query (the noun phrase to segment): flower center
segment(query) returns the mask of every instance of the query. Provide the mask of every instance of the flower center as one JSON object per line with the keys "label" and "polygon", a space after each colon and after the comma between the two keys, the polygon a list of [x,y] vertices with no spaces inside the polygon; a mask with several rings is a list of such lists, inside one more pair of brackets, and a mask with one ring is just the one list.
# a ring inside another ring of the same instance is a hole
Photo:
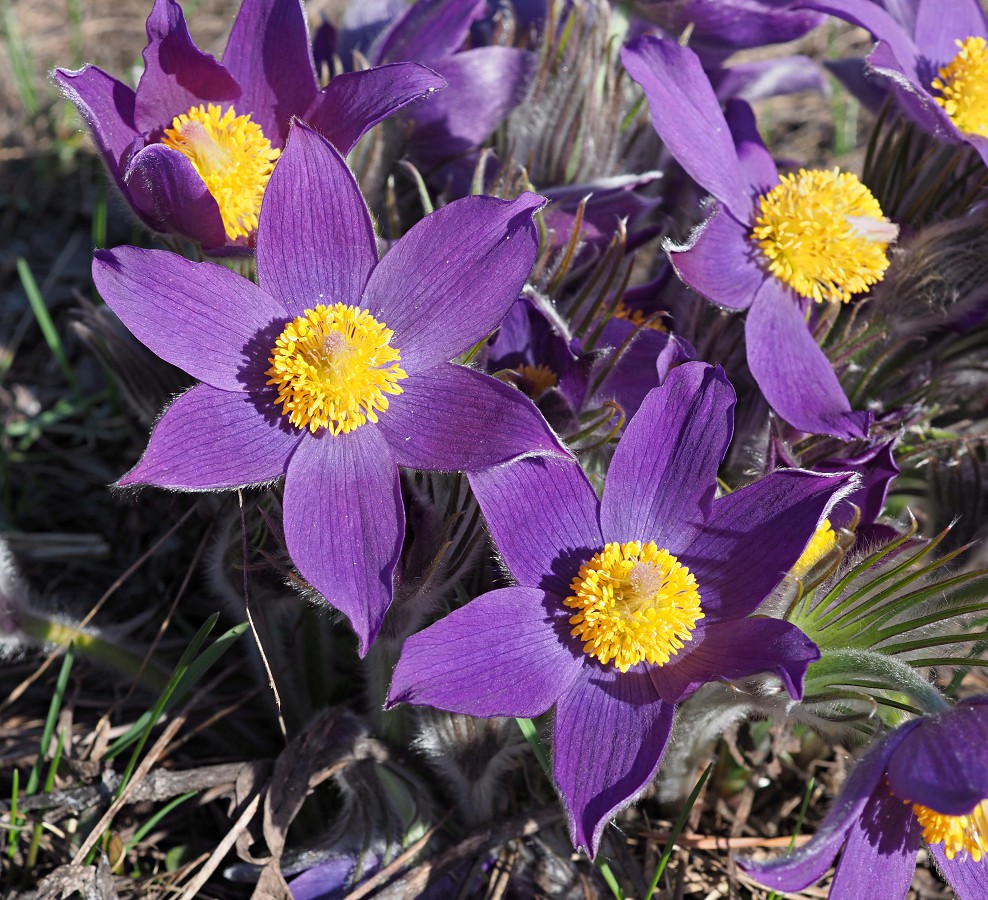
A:
{"label": "flower center", "polygon": [[983,37],[969,37],[964,40],[956,40],[959,51],[949,64],[938,70],[938,77],[932,81],[932,87],[941,94],[934,98],[960,131],[988,137],[988,43]]}
{"label": "flower center", "polygon": [[898,229],[885,218],[876,199],[855,175],[837,170],[801,170],[796,174],[782,175],[779,184],[758,200],[758,212],[752,234],[767,260],[769,271],[800,295],[818,301],[849,301],[853,294],[861,292],[882,279],[889,263],[886,253],[888,245],[897,235]]}
{"label": "flower center", "polygon": [[546,391],[558,385],[558,378],[549,366],[543,364],[537,365],[522,364],[517,367],[517,371],[521,377],[522,381],[521,387],[527,395],[533,399],[537,399]]}
{"label": "flower center", "polygon": [[277,402],[293,426],[315,432],[324,427],[334,435],[348,433],[368,421],[377,422],[377,411],[386,410],[389,404],[386,394],[397,395],[404,390],[396,383],[408,376],[400,367],[400,353],[388,344],[394,333],[363,309],[338,303],[330,307],[320,304],[287,324],[276,342],[269,359],[271,366],[265,373],[269,378],[268,384],[278,387]]}
{"label": "flower center", "polygon": [[792,574],[801,578],[829,554],[836,545],[837,541],[836,535],[832,528],[829,519],[824,519],[823,523],[818,527],[802,554],[793,567]]}
{"label": "flower center", "polygon": [[232,240],[250,236],[257,228],[261,201],[275,162],[280,157],[280,150],[273,148],[257,123],[252,121],[249,115],[237,115],[231,106],[223,113],[220,106],[211,104],[206,107],[199,105],[174,118],[170,128],[165,129],[162,143],[180,152],[188,158],[217,203],[227,236]]}
{"label": "flower center", "polygon": [[[612,313],[613,317],[626,320],[636,327],[640,327],[646,324],[647,318],[646,314],[640,309],[630,307],[622,300],[617,305]],[[646,326],[651,329],[664,332],[668,330],[660,319],[654,319]]]}
{"label": "flower center", "polygon": [[979,803],[968,815],[954,816],[945,815],[919,804],[913,804],[912,808],[923,831],[923,839],[930,844],[943,843],[946,857],[953,860],[959,853],[966,851],[973,862],[979,862],[988,847],[988,799]]}
{"label": "flower center", "polygon": [[565,606],[579,611],[568,620],[573,627],[571,634],[584,642],[583,652],[605,664],[612,661],[621,673],[643,661],[662,666],[690,639],[697,621],[703,617],[696,579],[671,553],[651,542],[608,542],[601,551],[582,565],[570,588],[574,593],[563,601]]}

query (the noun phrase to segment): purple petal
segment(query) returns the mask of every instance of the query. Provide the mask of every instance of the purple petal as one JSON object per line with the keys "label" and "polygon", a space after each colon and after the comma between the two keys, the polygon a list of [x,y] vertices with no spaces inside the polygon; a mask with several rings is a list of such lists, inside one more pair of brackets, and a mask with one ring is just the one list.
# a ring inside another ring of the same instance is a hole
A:
{"label": "purple petal", "polygon": [[171,123],[174,117],[203,102],[237,101],[242,92],[236,80],[214,57],[199,50],[190,37],[181,6],[174,0],[156,0],[147,22],[148,43],[143,53],[145,67],[136,91],[135,122],[137,130],[154,134]]}
{"label": "purple petal", "polygon": [[691,234],[688,244],[680,247],[670,244],[666,247],[677,274],[683,282],[715,304],[737,310],[747,309],[768,277],[761,264],[761,252],[751,239],[751,226],[740,222],[722,207],[718,207],[712,216]]}
{"label": "purple petal", "polygon": [[883,104],[889,96],[888,85],[885,79],[875,79],[868,77],[870,71],[866,65],[865,59],[860,57],[823,61],[823,66],[858,100],[874,115],[878,115]]}
{"label": "purple petal", "polygon": [[[750,105],[742,100],[730,100],[727,105],[726,116],[745,176],[753,193],[760,195],[766,194],[779,183],[778,170],[772,157],[762,141],[758,131],[754,113]],[[754,242],[749,236],[747,240],[750,254]]]}
{"label": "purple petal", "polygon": [[985,15],[978,0],[951,0],[946,4],[941,0],[920,0],[916,13],[915,38],[920,52],[935,67],[944,65],[954,58],[958,51],[957,41],[972,37],[988,37]]}
{"label": "purple petal", "polygon": [[[803,681],[809,664],[820,658],[819,648],[804,633],[790,623],[770,618],[746,618],[712,622],[699,627],[685,647],[665,665],[649,667],[649,673],[658,692],[667,703],[678,703],[693,693],[703,684],[716,680],[730,681],[765,672],[777,674],[793,699],[801,699]],[[704,604],[701,584],[701,609]]]}
{"label": "purple petal", "polygon": [[410,60],[418,60],[426,63],[451,56],[463,45],[468,35],[471,23],[484,12],[485,0],[420,0],[411,6],[402,18],[396,22],[382,41],[378,54],[378,62],[394,62]]}
{"label": "purple petal", "polygon": [[621,59],[634,80],[642,86],[650,105],[653,126],[667,148],[692,178],[730,209],[738,219],[745,220],[751,213],[751,200],[728,127],[715,94],[696,54],[672,41],[646,36],[633,41],[621,51]]}
{"label": "purple petal", "polygon": [[477,48],[431,64],[448,85],[444,91],[408,111],[416,124],[412,137],[416,150],[423,153],[431,160],[444,160],[454,155],[474,148],[488,137],[500,123],[524,98],[539,60],[534,53],[514,48],[498,47]]}
{"label": "purple petal", "polygon": [[539,457],[522,459],[508,465],[470,474],[470,484],[476,495],[499,553],[513,577],[523,585],[538,587],[564,597],[570,593],[569,586],[580,565],[602,549],[603,545],[598,519],[598,503],[596,495],[579,465],[574,462]]}
{"label": "purple petal", "polygon": [[592,857],[596,855],[604,827],[612,816],[636,797],[649,783],[657,770],[671,727],[674,707],[661,701],[645,672],[635,670],[623,673],[588,663],[582,667],[579,676],[557,702],[554,730],[553,775],[565,803],[573,846],[586,849]]}
{"label": "purple petal", "polygon": [[446,83],[444,78],[430,69],[416,63],[408,62],[387,65],[356,72],[338,74],[313,100],[309,111],[304,117],[311,127],[325,136],[345,156],[370,128],[412,103],[443,89]]}
{"label": "purple petal", "polygon": [[601,508],[601,527],[605,541],[652,541],[677,553],[688,544],[709,513],[716,488],[717,471],[732,437],[735,394],[722,369],[702,363],[685,363],[670,372],[664,384],[650,392],[627,427],[614,455],[607,476]]}
{"label": "purple petal", "polygon": [[874,744],[855,765],[812,839],[805,845],[787,856],[767,861],[757,861],[741,858],[737,860],[739,866],[764,886],[783,891],[799,891],[822,878],[836,856],[849,831],[860,817],[871,796],[883,777],[887,760],[900,741],[921,720],[914,720]]}
{"label": "purple petal", "polygon": [[870,32],[876,39],[887,42],[892,48],[896,56],[903,62],[915,61],[918,52],[910,37],[896,20],[876,2],[861,2],[861,0],[812,0],[812,2],[802,2],[793,5],[809,8],[835,16],[865,29]]}
{"label": "purple petal", "polygon": [[262,356],[272,348],[278,332],[270,335],[270,346],[265,342],[274,322],[283,324],[286,315],[280,304],[248,280],[221,266],[210,262],[196,263],[171,252],[122,247],[112,251],[97,251],[93,265],[93,276],[98,292],[134,335],[156,354],[196,378],[221,390],[240,391],[255,385],[248,376],[250,368],[258,368],[257,354],[262,354],[261,368],[266,368]]}
{"label": "purple petal", "polygon": [[773,410],[798,430],[848,439],[866,437],[872,416],[869,412],[853,412],[829,360],[814,339],[804,318],[800,304],[794,293],[771,276],[766,279],[747,316],[746,327],[747,358],[752,375]]}
{"label": "purple petal", "polygon": [[378,633],[393,596],[393,578],[404,536],[404,512],[397,469],[384,438],[369,422],[346,435],[304,435],[289,463],[284,492],[284,531],[289,552],[300,573],[336,608],[345,614],[358,637],[360,656],[364,656]]}
{"label": "purple petal", "polygon": [[828,93],[828,88],[821,69],[813,60],[801,55],[795,55],[780,58],[748,61],[733,64],[717,73],[717,77],[710,75],[718,97],[725,100],[736,97],[752,102],[772,97],[806,91]]}
{"label": "purple petal", "polygon": [[984,858],[975,864],[966,854],[947,860],[942,844],[929,845],[929,850],[936,862],[936,866],[956,894],[959,900],[984,900],[988,895],[988,865]]}
{"label": "purple petal", "polygon": [[972,704],[961,702],[955,708],[937,717],[924,720],[922,726],[912,731],[889,761],[888,778],[892,791],[902,799],[925,806],[947,815],[965,815],[988,796],[988,767],[985,763],[985,753],[988,746],[988,705],[982,703]]}
{"label": "purple petal", "polygon": [[[916,866],[916,858],[921,842],[921,831],[909,805],[891,794],[884,782],[879,782],[849,832],[829,894],[831,900],[854,900],[861,897],[863,886],[880,884],[884,896],[891,898],[905,897],[913,878]],[[865,888],[865,894],[872,895],[872,890]]]}
{"label": "purple petal", "polygon": [[568,639],[567,612],[557,599],[536,588],[515,586],[486,593],[405,641],[389,693],[388,706],[404,701],[484,718],[496,716],[534,716],[546,712],[577,676],[585,661],[577,643]]}
{"label": "purple petal", "polygon": [[893,438],[852,457],[836,458],[813,463],[815,470],[826,472],[854,471],[860,476],[859,486],[845,497],[829,517],[833,527],[839,527],[849,522],[856,514],[852,506],[857,507],[861,522],[867,525],[875,522],[882,512],[891,482],[900,474],[900,468],[896,462],[894,449],[899,438]]}
{"label": "purple petal", "polygon": [[250,396],[242,392],[231,392],[200,384],[182,395],[168,407],[154,429],[147,448],[139,463],[118,482],[119,486],[146,484],[189,491],[228,489],[272,481],[284,474],[289,457],[300,439],[302,433],[286,424],[283,418],[263,414]]}
{"label": "purple petal", "polygon": [[235,20],[223,57],[223,64],[242,87],[243,93],[236,110],[241,114],[248,113],[260,125],[265,136],[276,146],[284,146],[292,116],[302,115],[310,105],[318,90],[307,23],[301,0],[244,0]]}
{"label": "purple petal", "polygon": [[122,175],[121,166],[124,155],[139,135],[134,122],[135,95],[133,90],[95,66],[87,65],[77,71],[56,69],[53,77],[68,99],[74,104],[86,123],[101,154],[114,180],[122,187]]}
{"label": "purple petal", "polygon": [[733,619],[749,615],[769,595],[795,563],[829,510],[856,483],[854,474],[825,475],[801,470],[778,470],[752,484],[715,500],[709,520],[694,542],[680,554],[680,559],[697,578],[703,609],[710,621],[724,618]]}
{"label": "purple petal", "polygon": [[190,160],[184,154],[163,144],[150,144],[137,152],[131,159],[123,176],[126,191],[136,209],[153,229],[165,233],[181,234],[199,242],[206,249],[221,247],[229,243],[218,205]]}
{"label": "purple petal", "polygon": [[391,345],[400,350],[405,371],[424,371],[465,351],[492,332],[519,294],[533,266],[538,246],[537,232],[531,216],[546,203],[543,197],[527,192],[512,202],[478,196],[455,201],[419,221],[391,248],[371,275],[360,303],[396,333]]}
{"label": "purple petal", "polygon": [[399,465],[428,470],[472,471],[498,465],[524,455],[546,453],[567,457],[567,453],[532,402],[515,388],[481,373],[464,367],[444,363],[438,367],[400,381],[403,393],[391,398],[388,410],[380,414],[379,428],[386,438]]}
{"label": "purple petal", "polygon": [[301,123],[296,123],[264,193],[257,236],[257,260],[258,284],[282,302],[293,317],[322,303],[356,305],[377,259],[376,240],[370,216],[355,179],[337,150],[324,138]]}

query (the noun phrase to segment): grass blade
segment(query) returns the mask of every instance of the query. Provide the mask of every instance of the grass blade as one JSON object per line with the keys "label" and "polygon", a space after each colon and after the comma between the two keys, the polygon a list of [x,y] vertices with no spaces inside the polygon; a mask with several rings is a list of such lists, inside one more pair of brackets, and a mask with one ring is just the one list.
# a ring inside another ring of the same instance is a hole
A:
{"label": "grass blade", "polygon": [[17,262],[17,268],[20,279],[31,308],[48,346],[59,365],[67,381],[74,391],[78,391],[79,387],[65,353],[60,339],[43,298],[27,262],[23,257],[18,257]]}

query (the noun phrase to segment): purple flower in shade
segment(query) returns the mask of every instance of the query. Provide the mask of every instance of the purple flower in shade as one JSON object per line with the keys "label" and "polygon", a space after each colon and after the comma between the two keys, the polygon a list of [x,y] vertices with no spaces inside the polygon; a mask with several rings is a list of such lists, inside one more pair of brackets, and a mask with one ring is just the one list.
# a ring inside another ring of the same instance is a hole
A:
{"label": "purple flower in shade", "polygon": [[922,128],[946,142],[971,144],[984,161],[988,163],[988,102],[985,98],[984,85],[988,75],[988,20],[978,0],[918,0],[914,8],[902,9],[900,4],[891,4],[888,11],[875,3],[858,0],[813,0],[799,5],[836,16],[870,31],[879,42],[867,58],[866,73],[893,91],[906,114]]}
{"label": "purple flower in shade", "polygon": [[144,70],[136,92],[91,64],[77,71],[55,70],[54,78],[85,119],[109,171],[125,198],[145,223],[157,231],[187,236],[213,252],[251,246],[264,190],[288,134],[291,117],[300,117],[329,139],[344,156],[370,127],[413,101],[443,87],[444,79],[422,65],[402,64],[337,76],[322,91],[318,87],[301,0],[243,0],[221,63],[196,47],[189,34],[181,7],[173,0],[156,0],[147,22],[148,43],[144,51]]}
{"label": "purple flower in shade", "polygon": [[818,881],[830,867],[840,848],[844,848],[829,895],[832,900],[849,900],[874,896],[878,885],[883,899],[894,900],[905,897],[913,878],[918,850],[925,840],[942,874],[962,900],[984,900],[988,893],[988,813],[988,696],[973,697],[938,715],[910,721],[874,744],[857,764],[812,840],[789,856],[769,862],[739,861],[742,868],[763,885],[780,891],[798,891]]}
{"label": "purple flower in shade", "polygon": [[854,476],[781,469],[754,484],[715,500],[717,470],[731,439],[734,392],[720,368],[690,362],[671,370],[663,386],[650,392],[616,448],[600,501],[578,464],[533,458],[470,476],[501,559],[518,585],[486,593],[406,641],[393,680],[388,703],[409,702],[482,717],[540,715],[555,706],[553,774],[567,811],[573,843],[596,854],[605,822],[649,783],[657,769],[671,726],[674,706],[707,682],[773,671],[797,698],[807,666],[819,656],[816,646],[797,628],[777,619],[749,617],[793,565],[831,505],[852,485]]}
{"label": "purple flower in shade", "polygon": [[622,50],[623,63],[649,99],[653,124],[660,137],[688,174],[717,200],[713,214],[694,234],[686,247],[670,248],[675,269],[685,283],[718,305],[748,312],[745,327],[748,367],[771,408],[797,429],[849,439],[866,436],[872,414],[852,411],[830,363],[811,332],[814,303],[847,301],[882,278],[888,265],[886,247],[896,234],[869,191],[852,174],[813,170],[780,177],[771,156],[760,141],[750,108],[739,100],[730,102],[726,119],[695,54],[673,42],[644,37]]}
{"label": "purple flower in shade", "polygon": [[532,215],[545,201],[532,193],[510,202],[479,196],[450,204],[419,222],[379,261],[371,218],[353,176],[333,146],[302,124],[296,124],[266,192],[257,234],[257,285],[214,263],[193,263],[173,253],[125,248],[97,254],[93,276],[100,294],[134,334],[157,354],[204,382],[178,398],[164,413],[140,462],[118,484],[150,484],[182,490],[217,490],[272,481],[285,474],[284,527],[288,551],[302,575],[350,620],[365,653],[392,599],[393,577],[402,546],[404,519],[397,467],[473,471],[531,453],[565,454],[539,413],[516,389],[449,361],[489,334],[509,308],[533,266],[538,243]]}

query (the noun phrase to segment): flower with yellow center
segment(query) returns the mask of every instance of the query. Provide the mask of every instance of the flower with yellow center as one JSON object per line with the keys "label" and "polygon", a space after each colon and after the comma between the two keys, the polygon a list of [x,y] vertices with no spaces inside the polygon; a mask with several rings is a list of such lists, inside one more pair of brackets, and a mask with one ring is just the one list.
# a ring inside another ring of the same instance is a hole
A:
{"label": "flower with yellow center", "polygon": [[763,254],[770,272],[800,295],[818,301],[848,301],[882,279],[889,265],[886,248],[897,235],[897,228],[884,217],[877,200],[855,175],[837,170],[801,170],[797,174],[782,175],[777,185],[759,198],[752,234]]}
{"label": "flower with yellow center", "polygon": [[988,800],[983,800],[968,815],[952,816],[942,814],[919,804],[913,804],[912,809],[923,831],[923,839],[930,844],[943,844],[945,856],[952,861],[958,855],[966,852],[974,863],[980,862],[988,847]]}
{"label": "flower with yellow center", "polygon": [[278,386],[277,402],[294,427],[315,432],[325,428],[333,435],[348,433],[369,421],[378,422],[377,412],[388,409],[388,396],[403,393],[398,382],[408,376],[400,367],[400,353],[388,344],[394,333],[363,309],[339,303],[332,306],[318,305],[286,324],[271,353],[267,384]]}
{"label": "flower with yellow center", "polygon": [[237,115],[232,105],[224,110],[217,104],[195,106],[173,119],[170,127],[164,130],[162,143],[180,152],[189,159],[217,204],[227,236],[232,240],[249,237],[256,231],[262,198],[280,151],[272,146],[259,125],[248,115]]}
{"label": "flower with yellow center", "polygon": [[542,364],[537,365],[523,364],[518,366],[517,371],[522,379],[521,388],[533,399],[537,399],[548,390],[558,385],[558,378],[549,366]]}
{"label": "flower with yellow center", "polygon": [[938,69],[938,77],[933,80],[931,86],[940,96],[933,96],[937,104],[942,107],[958,129],[962,132],[988,137],[988,42],[983,37],[973,36],[955,42],[959,50],[955,57],[945,66]]}
{"label": "flower with yellow center", "polygon": [[626,543],[610,542],[597,554],[582,565],[570,588],[574,593],[563,601],[566,607],[579,611],[568,620],[573,627],[571,634],[583,641],[583,652],[605,664],[612,662],[621,673],[643,661],[655,665],[664,665],[689,640],[698,620],[703,618],[696,578],[670,552],[651,541],[644,544],[636,541]]}
{"label": "flower with yellow center", "polygon": [[792,574],[799,578],[803,578],[808,572],[828,555],[833,550],[837,543],[837,537],[831,526],[829,519],[824,519],[823,523],[818,527],[806,548],[792,569]]}

